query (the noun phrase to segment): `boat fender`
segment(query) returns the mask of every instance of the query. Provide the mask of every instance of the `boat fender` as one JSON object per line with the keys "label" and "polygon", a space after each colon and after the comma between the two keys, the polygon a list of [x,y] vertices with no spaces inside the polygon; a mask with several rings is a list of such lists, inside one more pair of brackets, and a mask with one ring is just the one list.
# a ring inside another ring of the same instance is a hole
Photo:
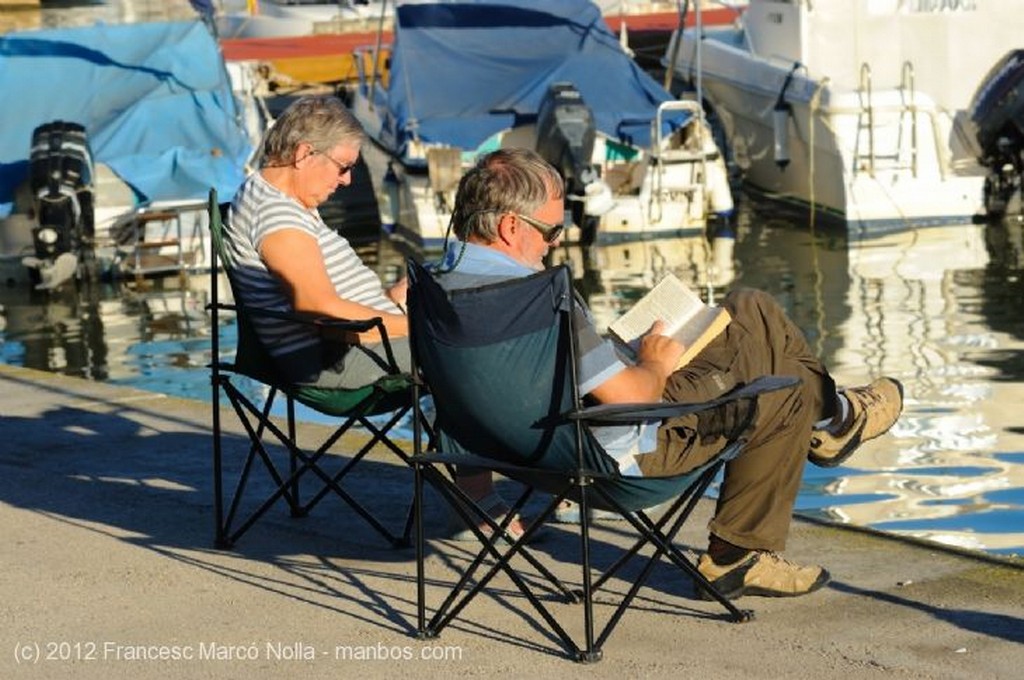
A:
{"label": "boat fender", "polygon": [[735,207],[729,183],[728,174],[723,162],[719,159],[709,160],[706,164],[708,202],[712,211],[723,216],[731,215]]}
{"label": "boat fender", "polygon": [[772,111],[774,159],[777,166],[784,170],[790,161],[789,152],[788,125],[792,107],[786,100],[786,93],[797,70],[804,68],[800,62],[796,60],[786,76]]}
{"label": "boat fender", "polygon": [[790,162],[788,147],[788,124],[791,107],[788,102],[780,101],[775,106],[772,111],[773,129],[773,140],[774,160],[777,166],[781,169],[785,169]]}
{"label": "boat fender", "polygon": [[381,181],[379,192],[378,201],[382,228],[388,233],[392,233],[399,219],[400,211],[400,181],[391,163],[388,163],[386,171]]}

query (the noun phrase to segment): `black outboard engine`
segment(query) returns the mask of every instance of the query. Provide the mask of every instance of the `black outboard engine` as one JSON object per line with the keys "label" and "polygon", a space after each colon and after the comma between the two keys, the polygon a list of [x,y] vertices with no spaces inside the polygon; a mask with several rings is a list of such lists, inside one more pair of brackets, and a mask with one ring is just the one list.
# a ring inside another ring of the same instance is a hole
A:
{"label": "black outboard engine", "polygon": [[974,96],[968,110],[970,131],[977,145],[976,152],[979,162],[989,169],[985,190],[986,207],[990,214],[999,215],[1004,212],[1008,198],[1021,188],[1021,178],[1024,171],[1024,49],[1016,49],[1004,56],[986,75]]}
{"label": "black outboard engine", "polygon": [[79,256],[84,248],[91,247],[94,233],[93,159],[83,126],[72,122],[54,121],[37,127],[33,132],[29,163],[31,188],[37,225],[32,230],[35,258],[25,258],[24,264],[33,271],[33,278],[44,288],[56,287],[77,273]]}
{"label": "black outboard engine", "polygon": [[587,186],[599,179],[598,169],[591,163],[596,135],[596,127],[592,111],[585,103],[579,91],[570,83],[560,82],[551,84],[538,110],[536,151],[561,173],[566,183],[566,194],[570,199],[578,197],[571,202],[573,220],[583,231],[583,241],[590,241],[598,221],[596,217],[585,214],[582,200]]}
{"label": "black outboard engine", "polygon": [[563,174],[567,182],[576,184],[581,188],[597,178],[597,171],[591,163],[596,135],[596,128],[592,111],[587,106],[578,90],[571,83],[552,83],[538,110],[536,151]]}

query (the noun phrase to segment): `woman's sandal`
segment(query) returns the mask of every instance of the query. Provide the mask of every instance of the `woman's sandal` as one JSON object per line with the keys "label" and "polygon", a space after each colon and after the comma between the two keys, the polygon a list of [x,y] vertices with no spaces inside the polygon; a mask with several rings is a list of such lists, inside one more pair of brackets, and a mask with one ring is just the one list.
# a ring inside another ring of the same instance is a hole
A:
{"label": "woman's sandal", "polygon": [[[496,491],[492,491],[475,503],[499,524],[503,522],[509,510],[509,506],[505,501]],[[474,541],[478,540],[477,536],[459,515],[453,511],[449,512],[448,533],[449,540],[464,542]],[[512,540],[517,541],[523,536],[529,523],[516,513],[504,531]],[[479,526],[484,535],[490,535],[492,528],[485,522],[481,521]],[[542,534],[542,530],[534,532],[532,540],[535,540]]]}
{"label": "woman's sandal", "polygon": [[[569,524],[580,524],[580,506],[573,501],[565,500],[553,511],[551,521],[556,523]],[[607,510],[598,510],[591,508],[589,511],[589,516],[591,520],[601,520],[624,521],[624,518],[619,514],[615,512]]]}

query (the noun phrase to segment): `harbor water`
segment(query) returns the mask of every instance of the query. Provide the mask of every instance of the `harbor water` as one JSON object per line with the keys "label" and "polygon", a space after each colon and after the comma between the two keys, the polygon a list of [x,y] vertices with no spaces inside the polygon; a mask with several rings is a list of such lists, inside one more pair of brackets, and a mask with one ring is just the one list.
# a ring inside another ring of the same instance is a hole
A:
{"label": "harbor water", "polygon": [[[1014,221],[915,230],[868,241],[850,241],[842,231],[812,229],[804,218],[743,195],[739,201],[731,272],[709,267],[714,255],[703,239],[672,239],[590,247],[564,246],[552,257],[572,263],[577,285],[604,326],[669,270],[715,298],[730,287],[747,286],[768,290],[780,301],[842,384],[860,384],[884,374],[902,380],[906,390],[906,409],[891,433],[867,444],[843,466],[832,471],[808,466],[797,505],[799,513],[1002,555],[1024,554],[1024,301],[1022,224]],[[210,323],[205,307],[209,297],[208,274],[143,282],[101,283],[42,294],[21,286],[0,286],[0,362],[202,400],[209,400]],[[384,241],[361,249],[364,257],[388,281],[401,274],[406,256]],[[229,343],[233,328],[223,328]]]}

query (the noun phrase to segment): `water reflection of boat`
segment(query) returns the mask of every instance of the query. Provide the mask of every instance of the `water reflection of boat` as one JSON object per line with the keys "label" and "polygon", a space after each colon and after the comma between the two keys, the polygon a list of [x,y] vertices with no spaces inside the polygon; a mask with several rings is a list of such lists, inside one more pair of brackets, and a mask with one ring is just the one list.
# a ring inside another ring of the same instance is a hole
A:
{"label": "water reflection of boat", "polygon": [[208,275],[179,278],[153,279],[141,287],[109,282],[63,287],[44,294],[18,287],[0,287],[0,345],[4,362],[89,379],[136,385],[140,376],[147,376],[145,389],[193,398],[209,390],[205,367],[209,361],[208,316],[205,307],[209,300]]}
{"label": "water reflection of boat", "polygon": [[[736,160],[750,185],[778,198],[797,201],[843,219],[852,234],[872,234],[914,225],[962,223],[983,212],[983,173],[967,150],[965,135],[956,122],[986,71],[1018,41],[1016,26],[1024,2],[899,2],[892,0],[854,4],[845,0],[789,1],[751,0],[738,26],[707,29],[699,40],[695,29],[681,32],[682,46],[668,48],[677,74],[691,80],[700,68],[704,92],[723,122]],[[964,35],[985,35],[968,50],[963,49]]]}
{"label": "water reflection of boat", "polygon": [[676,100],[633,62],[607,28],[596,5],[586,1],[511,4],[497,0],[465,0],[461,2],[404,2],[397,9],[392,46],[369,45],[357,54],[358,82],[345,91],[352,109],[377,145],[365,153],[380,194],[382,221],[398,236],[427,249],[440,247],[448,224],[455,187],[464,169],[481,152],[504,146],[534,147],[564,173],[574,226],[569,236],[582,240],[616,241],[702,233],[713,214],[732,212],[732,200],[721,156],[694,102]]}
{"label": "water reflection of boat", "polygon": [[1024,332],[1019,321],[1019,302],[1024,292],[1020,254],[1021,227],[1015,220],[914,231],[860,240],[843,231],[808,228],[805,213],[781,211],[779,203],[745,200],[738,205],[735,285],[761,288],[774,293],[842,384],[859,384],[883,374],[900,378],[906,389],[906,410],[891,434],[868,443],[842,467],[831,471],[808,465],[796,510],[834,520],[995,552],[1024,552],[1024,537],[1018,534],[1024,506],[1024,436],[1018,417],[1024,406]]}
{"label": "water reflection of boat", "polygon": [[[5,280],[27,279],[21,260],[29,256],[37,282],[50,289],[82,272],[78,265],[94,257],[101,274],[122,268],[135,275],[210,266],[205,245],[205,196],[212,185],[229,196],[239,184],[259,126],[258,118],[245,116],[255,108],[239,106],[232,83],[214,39],[201,21],[88,26],[0,35],[4,69],[0,69],[0,89],[18,93],[18,115],[8,119],[0,132],[0,240]],[[86,213],[83,201],[87,194],[92,224],[79,224]],[[70,267],[59,267],[69,253],[76,259]],[[140,49],[140,45],[160,45],[160,49]],[[48,181],[55,172],[63,175],[55,182]],[[78,180],[91,177],[88,187]],[[80,248],[63,247],[74,241]]]}
{"label": "water reflection of boat", "polygon": [[984,526],[977,518],[989,513],[998,514],[1017,505],[1024,485],[1024,461],[1011,453],[1022,450],[1024,439],[1016,429],[1022,404],[1021,385],[1024,372],[1006,373],[990,363],[988,358],[1024,351],[1024,337],[1000,331],[973,310],[981,296],[979,289],[991,268],[986,231],[999,226],[967,225],[950,230],[921,230],[848,243],[850,285],[845,300],[850,315],[833,329],[843,342],[831,362],[838,377],[851,384],[882,374],[896,375],[906,384],[907,408],[889,437],[867,443],[837,476],[828,480],[813,470],[810,475],[821,483],[820,511],[832,518],[963,546],[993,550],[1024,547],[1024,535],[999,531],[999,538],[986,538],[984,531],[958,529],[958,516],[970,512],[975,526]]}
{"label": "water reflection of boat", "polygon": [[[978,422],[958,422],[956,432],[945,432],[942,437],[946,450],[941,457],[941,464],[933,468],[912,467],[881,469],[876,472],[843,476],[825,485],[822,490],[823,514],[833,520],[936,541],[965,548],[993,551],[1020,552],[1024,545],[1024,532],[1008,530],[1014,524],[1008,520],[1011,513],[1020,513],[1022,489],[1024,485],[1024,462],[1019,457],[1015,460],[1001,460],[999,456],[980,455],[979,451],[1004,450],[1008,446],[1021,447],[1023,441],[996,443],[996,434]],[[950,439],[961,439],[966,448],[958,453],[948,451]],[[984,515],[1006,516],[1002,523],[998,520],[984,521]],[[981,441],[972,436],[971,428],[977,428]],[[977,527],[968,530],[965,525]]]}
{"label": "water reflection of boat", "polygon": [[717,258],[717,270],[714,245],[702,236],[686,238],[670,238],[588,246],[566,245],[551,253],[552,264],[569,263],[576,280],[576,286],[592,311],[599,327],[604,328],[668,273],[673,273],[693,288],[711,299],[731,282],[734,272],[731,249]]}

